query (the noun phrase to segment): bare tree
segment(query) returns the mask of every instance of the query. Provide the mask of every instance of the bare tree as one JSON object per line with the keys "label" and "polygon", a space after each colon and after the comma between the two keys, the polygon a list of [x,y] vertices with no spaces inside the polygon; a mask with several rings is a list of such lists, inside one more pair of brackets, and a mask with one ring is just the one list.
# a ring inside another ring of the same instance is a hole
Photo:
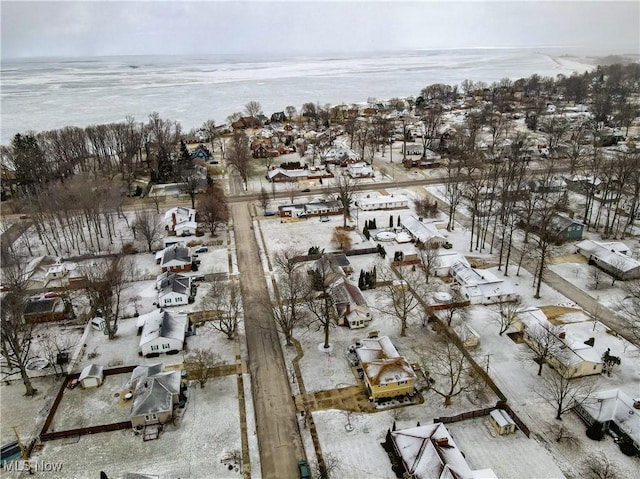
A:
{"label": "bare tree", "polygon": [[226,153],[227,163],[235,169],[240,176],[244,184],[246,191],[247,187],[248,177],[251,171],[251,154],[248,137],[243,131],[236,131],[231,138]]}
{"label": "bare tree", "polygon": [[285,107],[285,111],[287,115],[289,121],[292,121],[293,117],[296,115],[297,111],[295,107],[290,105]]}
{"label": "bare tree", "polygon": [[211,282],[211,288],[203,300],[203,305],[211,314],[211,318],[207,322],[212,328],[226,335],[227,340],[234,340],[242,311],[242,299],[239,285],[234,281],[229,281],[215,280]]}
{"label": "bare tree", "polygon": [[624,296],[619,303],[619,307],[624,319],[625,319],[627,328],[632,335],[636,339],[636,343],[640,343],[640,280],[625,282],[622,288]]}
{"label": "bare tree", "polygon": [[521,310],[522,306],[521,300],[518,300],[510,302],[502,302],[497,304],[496,308],[498,314],[492,317],[499,326],[499,336],[503,335],[510,327],[518,321],[518,312]]}
{"label": "bare tree", "polygon": [[204,224],[209,229],[211,236],[215,236],[217,229],[225,226],[229,219],[229,212],[226,198],[223,190],[219,186],[214,184],[208,190],[206,194],[199,199],[197,207],[197,212],[198,220]]}
{"label": "bare tree", "polygon": [[465,392],[472,392],[476,387],[477,379],[474,374],[472,368],[459,348],[455,344],[442,337],[430,343],[429,351],[423,351],[420,357],[424,365],[424,369],[427,373],[430,379],[434,381],[430,387],[431,390],[444,398],[444,406],[451,406],[453,398]]}
{"label": "bare tree", "polygon": [[276,253],[274,257],[274,263],[279,274],[277,283],[278,301],[271,304],[271,311],[279,331],[284,335],[287,345],[291,345],[295,327],[301,324],[306,315],[305,300],[308,290],[305,280],[303,268],[303,262],[299,262],[293,259],[304,254],[301,252],[285,250]]}
{"label": "bare tree", "polygon": [[438,311],[438,316],[450,327],[455,323],[463,322],[468,317],[468,311],[464,299],[458,291],[451,290],[451,296],[445,304],[447,306],[443,309]]}
{"label": "bare tree", "polygon": [[525,328],[525,339],[530,348],[523,353],[523,359],[533,361],[538,365],[538,370],[537,375],[541,376],[544,363],[559,353],[562,344],[559,338],[561,332],[561,328],[555,325],[550,324],[535,324]]}
{"label": "bare tree", "polygon": [[436,275],[436,270],[440,265],[439,247],[434,243],[428,242],[426,243],[421,243],[417,245],[418,252],[421,262],[421,269],[423,273],[425,284],[429,284],[431,277]]}
{"label": "bare tree", "polygon": [[555,419],[562,420],[562,415],[575,407],[588,401],[594,389],[594,384],[590,382],[586,382],[582,380],[568,379],[555,372],[550,372],[549,376],[541,379],[541,386],[534,391],[537,395],[554,407],[556,414]]}
{"label": "bare tree", "polygon": [[592,477],[595,479],[615,479],[622,476],[615,464],[608,459],[602,452],[594,455],[590,455],[585,461],[584,464]]}
{"label": "bare tree", "polygon": [[206,136],[211,148],[211,153],[213,153],[215,148],[215,144],[216,134],[217,133],[216,128],[215,121],[211,119],[204,121],[201,130]]}
{"label": "bare tree", "polygon": [[263,113],[261,105],[258,101],[253,101],[253,100],[248,102],[245,106],[245,111],[249,117],[255,117],[262,114]]}
{"label": "bare tree", "polygon": [[401,326],[400,336],[405,338],[407,329],[410,319],[419,315],[422,309],[420,300],[416,295],[416,289],[422,291],[422,283],[419,278],[419,274],[412,271],[407,271],[402,275],[396,274],[394,270],[390,270],[385,264],[379,263],[376,269],[378,282],[385,285],[388,300],[377,304],[377,309],[384,313],[391,315],[399,321]]}
{"label": "bare tree", "polygon": [[85,289],[93,309],[101,311],[105,320],[106,329],[109,339],[114,339],[118,328],[117,324],[119,319],[122,293],[127,282],[132,281],[135,267],[131,259],[119,255],[106,260],[97,260],[92,264],[81,269],[85,280]]}
{"label": "bare tree", "polygon": [[316,325],[318,330],[322,329],[324,333],[324,349],[330,348],[329,337],[329,330],[336,327],[337,319],[337,314],[331,293],[331,289],[334,278],[330,263],[326,256],[322,256],[316,263],[314,268],[308,271],[308,275],[306,279],[306,291],[304,295],[306,306],[310,314],[309,326]]}
{"label": "bare tree", "polygon": [[153,211],[144,209],[136,210],[134,221],[132,225],[132,228],[136,234],[139,234],[143,237],[147,244],[149,253],[153,250],[153,244],[164,236],[164,228],[159,220],[158,216]]}
{"label": "bare tree", "polygon": [[329,479],[338,476],[342,469],[342,465],[338,456],[330,452],[322,454],[322,461],[319,460],[315,468],[314,475],[313,477],[317,477],[319,479]]}
{"label": "bare tree", "polygon": [[348,230],[344,229],[345,228],[336,227],[333,232],[332,241],[336,244],[339,249],[344,250],[349,250],[351,247],[351,238]]}
{"label": "bare tree", "polygon": [[65,332],[62,334],[55,334],[59,331],[46,330],[37,335],[37,344],[42,356],[49,361],[58,377],[63,374],[63,367],[68,361],[70,355],[80,340],[80,336]]}
{"label": "bare tree", "polygon": [[208,349],[202,349],[198,348],[191,351],[185,361],[185,367],[189,374],[199,382],[201,388],[204,388],[211,374],[211,369],[222,363],[219,355]]}
{"label": "bare tree", "polygon": [[180,186],[181,192],[186,193],[190,197],[192,208],[195,208],[195,201],[197,193],[201,191],[204,181],[204,179],[200,177],[192,170],[190,173],[182,177]]}
{"label": "bare tree", "polygon": [[601,269],[596,266],[593,266],[590,271],[590,276],[592,280],[593,284],[593,289],[597,291],[603,278],[603,273]]}
{"label": "bare tree", "polygon": [[262,187],[260,193],[259,201],[264,213],[266,214],[267,209],[270,203],[269,193],[267,191],[264,187]]}
{"label": "bare tree", "polygon": [[17,274],[10,276],[11,271],[6,271],[4,276],[5,286],[8,290],[0,301],[0,352],[10,368],[18,368],[25,388],[25,396],[33,396],[37,391],[33,386],[27,371],[27,364],[31,357],[31,352],[33,325],[25,320],[24,315],[26,292],[24,288],[25,284],[23,270],[17,263],[13,269],[13,265],[8,266]]}
{"label": "bare tree", "polygon": [[337,191],[336,195],[336,199],[341,205],[343,209],[343,227],[347,227],[347,221],[350,217],[350,207],[353,202],[353,196],[356,190],[357,184],[357,180],[348,176],[336,174],[335,179],[335,187]]}

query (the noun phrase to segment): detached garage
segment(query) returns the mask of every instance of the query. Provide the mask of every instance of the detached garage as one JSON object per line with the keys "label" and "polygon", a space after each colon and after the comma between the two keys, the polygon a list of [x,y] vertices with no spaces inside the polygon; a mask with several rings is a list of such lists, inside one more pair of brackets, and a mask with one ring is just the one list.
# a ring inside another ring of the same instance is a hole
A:
{"label": "detached garage", "polygon": [[99,387],[103,382],[104,378],[103,369],[103,365],[91,364],[83,369],[78,379],[78,380],[82,387],[86,389],[88,388]]}

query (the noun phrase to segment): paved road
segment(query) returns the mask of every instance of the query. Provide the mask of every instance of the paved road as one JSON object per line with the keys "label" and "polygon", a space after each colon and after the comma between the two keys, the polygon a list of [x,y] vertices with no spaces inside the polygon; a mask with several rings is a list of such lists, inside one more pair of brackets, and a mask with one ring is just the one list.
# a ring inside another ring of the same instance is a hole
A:
{"label": "paved road", "polygon": [[231,206],[236,242],[241,291],[243,298],[245,328],[249,359],[249,369],[251,377],[262,473],[262,478],[297,478],[297,461],[305,457],[296,416],[296,410],[289,384],[277,330],[271,315],[265,313],[265,305],[269,305],[269,296],[253,230],[247,203],[236,203]]}

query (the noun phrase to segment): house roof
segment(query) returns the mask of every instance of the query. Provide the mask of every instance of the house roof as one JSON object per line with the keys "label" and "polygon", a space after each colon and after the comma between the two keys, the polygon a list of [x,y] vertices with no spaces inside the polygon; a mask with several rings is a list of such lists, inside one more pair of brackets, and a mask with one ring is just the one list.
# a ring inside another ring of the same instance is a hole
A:
{"label": "house roof", "polygon": [[41,299],[35,300],[30,300],[26,302],[24,310],[24,315],[34,315],[41,314],[52,313],[57,311],[60,312],[64,311],[64,303],[60,298],[56,297],[56,298]]}
{"label": "house roof", "polygon": [[401,225],[416,239],[424,243],[433,239],[445,241],[445,237],[440,234],[435,226],[431,223],[424,223],[420,221],[414,216],[410,216],[401,219]]}
{"label": "house roof", "polygon": [[381,205],[391,203],[408,203],[408,198],[403,195],[379,195],[381,196],[370,197],[366,197],[358,200],[358,205],[362,206],[375,205]]}
{"label": "house roof", "polygon": [[582,407],[588,411],[593,418],[601,422],[610,421],[614,421],[618,427],[632,438],[636,443],[640,443],[640,410],[633,408],[634,400],[620,389],[613,389],[595,392],[592,396],[590,401],[583,403]]}
{"label": "house roof", "polygon": [[596,257],[601,261],[606,263],[621,272],[626,272],[640,267],[640,261],[626,255],[623,251],[629,251],[628,247],[623,243],[618,242],[602,243],[590,240],[585,240],[575,245],[579,250],[583,250]]}
{"label": "house roof", "polygon": [[103,366],[96,364],[90,364],[83,369],[78,378],[79,381],[82,381],[87,378],[98,378],[102,379],[104,375],[103,372]]}
{"label": "house roof", "polygon": [[415,379],[416,375],[406,359],[400,356],[393,344],[387,336],[376,338],[368,338],[360,340],[361,345],[356,348],[356,353],[371,383],[382,385],[403,380]]}
{"label": "house roof", "polygon": [[166,248],[163,251],[161,262],[161,266],[172,261],[176,261],[186,263],[191,263],[191,258],[189,254],[189,249],[181,243],[177,243]]}
{"label": "house roof", "polygon": [[191,221],[195,220],[196,213],[195,209],[179,206],[177,207],[173,207],[166,211],[164,217],[165,221],[171,221],[174,213],[176,216],[176,223],[181,223],[187,221]]}
{"label": "house roof", "polygon": [[163,338],[174,339],[184,341],[185,333],[187,322],[187,314],[181,314],[173,313],[159,309],[147,314],[139,317],[138,325],[142,324],[139,318],[143,318],[143,328],[139,345],[142,346],[158,338]]}
{"label": "house roof", "polygon": [[158,286],[159,290],[159,296],[161,297],[173,292],[174,293],[189,295],[191,286],[191,279],[187,276],[175,273],[164,273],[159,276]]}
{"label": "house roof", "polygon": [[495,473],[489,469],[475,471],[471,470],[464,457],[446,428],[442,423],[437,423],[390,432],[396,450],[400,456],[408,473],[415,479],[476,479],[481,477],[487,479],[497,479]]}
{"label": "house roof", "polygon": [[180,390],[180,371],[172,371],[158,374],[152,377],[142,377],[138,379],[132,405],[131,416],[139,416],[161,412],[171,411],[173,406],[173,395],[178,394]]}

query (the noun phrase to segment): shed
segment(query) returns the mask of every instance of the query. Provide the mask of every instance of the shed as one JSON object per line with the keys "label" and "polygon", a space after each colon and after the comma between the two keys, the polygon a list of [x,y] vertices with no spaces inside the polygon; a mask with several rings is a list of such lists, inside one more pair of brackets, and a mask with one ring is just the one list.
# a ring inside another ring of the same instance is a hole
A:
{"label": "shed", "polygon": [[516,429],[516,425],[512,418],[508,414],[505,410],[500,409],[496,409],[491,411],[489,417],[490,422],[493,427],[499,435],[503,435],[513,433],[515,433]]}
{"label": "shed", "polygon": [[78,380],[83,388],[87,389],[88,388],[99,387],[103,383],[104,379],[103,366],[96,364],[91,364],[83,369],[79,376]]}

